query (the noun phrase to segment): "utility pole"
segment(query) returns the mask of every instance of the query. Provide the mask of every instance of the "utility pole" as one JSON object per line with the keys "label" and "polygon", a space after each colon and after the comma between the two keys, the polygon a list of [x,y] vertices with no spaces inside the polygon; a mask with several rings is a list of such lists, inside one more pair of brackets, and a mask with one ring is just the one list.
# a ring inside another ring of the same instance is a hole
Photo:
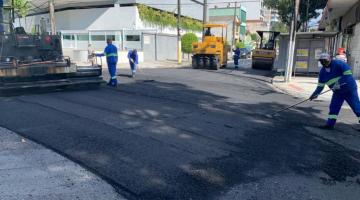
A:
{"label": "utility pole", "polygon": [[294,61],[295,48],[296,44],[296,38],[297,24],[299,9],[300,0],[294,0],[295,2],[294,10],[293,15],[293,19],[291,25],[290,37],[289,44],[289,52],[287,62],[287,68],[285,74],[285,82],[291,82],[292,75],[293,71]]}
{"label": "utility pole", "polygon": [[207,14],[208,10],[208,5],[207,0],[204,0],[203,9],[203,23],[206,24],[207,22],[207,18],[208,18]]}
{"label": "utility pole", "polygon": [[307,0],[307,8],[306,17],[306,21],[305,32],[308,32],[309,16],[309,10],[310,4],[310,0]]}
{"label": "utility pole", "polygon": [[51,34],[54,35],[56,34],[55,21],[55,15],[54,0],[49,0],[49,8],[50,20],[51,30]]}
{"label": "utility pole", "polygon": [[233,31],[232,29],[233,33],[232,42],[232,47],[236,46],[235,45],[235,41],[236,43],[235,39],[236,31],[236,27],[237,23],[236,25],[237,11],[237,2],[235,2],[234,11],[233,27]]}
{"label": "utility pole", "polygon": [[178,64],[181,64],[182,62],[182,52],[181,48],[182,50],[181,37],[181,31],[180,27],[181,19],[181,0],[178,0],[177,2],[178,6],[177,4],[178,9],[177,22],[177,33],[178,43],[177,50]]}

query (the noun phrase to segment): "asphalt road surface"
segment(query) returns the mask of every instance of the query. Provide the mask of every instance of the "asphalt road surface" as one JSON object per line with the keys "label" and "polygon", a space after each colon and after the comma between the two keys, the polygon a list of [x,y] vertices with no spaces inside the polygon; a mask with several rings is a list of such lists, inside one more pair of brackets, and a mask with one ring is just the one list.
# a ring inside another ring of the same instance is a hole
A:
{"label": "asphalt road surface", "polygon": [[120,86],[115,89],[103,86],[97,90],[68,91],[0,98],[0,126],[7,128],[58,152],[92,171],[114,186],[117,191],[129,199],[250,199],[278,200],[301,199],[357,199],[360,195],[360,133],[353,129],[355,118],[349,110],[343,110],[337,130],[331,132],[318,130],[315,126],[322,124],[327,111],[327,102],[312,102],[298,107],[275,118],[268,118],[263,116],[300,100],[275,91],[268,83],[270,79],[263,74],[249,70],[236,72],[229,70],[221,70],[216,72],[188,69],[143,69],[134,80],[124,75],[119,76]]}

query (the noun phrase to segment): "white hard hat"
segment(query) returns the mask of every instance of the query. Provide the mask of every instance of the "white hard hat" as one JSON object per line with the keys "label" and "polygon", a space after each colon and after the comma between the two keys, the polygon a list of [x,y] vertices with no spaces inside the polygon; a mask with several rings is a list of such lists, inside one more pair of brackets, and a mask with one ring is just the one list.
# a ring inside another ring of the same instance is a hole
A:
{"label": "white hard hat", "polygon": [[319,60],[331,60],[331,56],[327,53],[322,53],[319,58]]}

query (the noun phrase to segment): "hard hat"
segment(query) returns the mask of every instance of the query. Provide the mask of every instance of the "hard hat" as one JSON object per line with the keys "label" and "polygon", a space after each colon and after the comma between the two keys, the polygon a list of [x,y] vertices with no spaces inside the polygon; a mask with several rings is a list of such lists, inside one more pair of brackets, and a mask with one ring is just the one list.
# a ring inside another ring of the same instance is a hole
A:
{"label": "hard hat", "polygon": [[319,60],[329,60],[327,61],[331,60],[331,56],[327,53],[322,53],[319,58]]}

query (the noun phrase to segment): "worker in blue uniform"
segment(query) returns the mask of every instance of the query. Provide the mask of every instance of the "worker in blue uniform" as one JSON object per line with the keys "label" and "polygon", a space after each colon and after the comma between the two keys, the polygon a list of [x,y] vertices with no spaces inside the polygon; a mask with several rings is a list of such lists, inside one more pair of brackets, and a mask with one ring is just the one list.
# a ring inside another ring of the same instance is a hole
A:
{"label": "worker in blue uniform", "polygon": [[133,79],[135,77],[138,63],[138,54],[136,49],[134,49],[129,51],[127,56],[129,60],[130,67],[131,69]]}
{"label": "worker in blue uniform", "polygon": [[235,67],[235,69],[238,69],[239,65],[240,54],[241,52],[239,47],[235,47],[237,48],[233,49],[234,56],[233,56]]}
{"label": "worker in blue uniform", "polygon": [[332,60],[329,54],[325,53],[321,55],[319,60],[323,66],[320,72],[318,86],[314,93],[310,97],[311,100],[316,99],[322,91],[326,85],[333,90],[333,94],[330,106],[330,110],[328,118],[326,125],[320,127],[320,128],[329,130],[334,129],[339,113],[345,100],[349,104],[351,108],[358,118],[360,122],[360,103],[357,89],[357,85],[355,80],[352,75],[352,72],[349,65],[342,61],[338,60]]}
{"label": "worker in blue uniform", "polygon": [[115,87],[117,86],[117,81],[116,70],[118,59],[118,51],[116,46],[112,44],[112,40],[111,39],[107,39],[107,45],[103,53],[100,54],[96,54],[96,56],[101,56],[99,57],[105,56],[107,61],[108,68],[110,76],[110,79],[107,85]]}

